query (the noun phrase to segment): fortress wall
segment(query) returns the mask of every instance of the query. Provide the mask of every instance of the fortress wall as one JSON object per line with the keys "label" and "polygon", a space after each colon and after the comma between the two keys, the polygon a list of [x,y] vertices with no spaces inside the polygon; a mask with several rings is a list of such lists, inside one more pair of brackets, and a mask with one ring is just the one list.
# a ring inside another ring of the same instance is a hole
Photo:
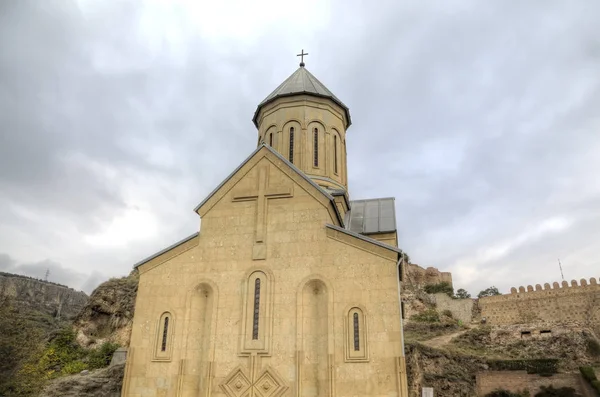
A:
{"label": "fortress wall", "polygon": [[466,324],[470,323],[472,319],[473,302],[474,302],[472,298],[464,299],[453,299],[444,293],[438,293],[434,295],[434,301],[436,304],[436,308],[439,313],[441,313],[445,310],[451,311],[454,318],[461,321]]}
{"label": "fortress wall", "polygon": [[593,277],[589,282],[583,278],[579,283],[573,279],[570,284],[564,281],[560,284],[555,282],[552,287],[547,283],[542,287],[539,283],[534,287],[530,285],[526,287],[512,288],[510,294],[488,297],[479,299],[479,306],[481,310],[481,317],[486,318],[487,324],[513,324],[539,322],[558,323],[570,322],[593,323],[600,324],[600,283]]}

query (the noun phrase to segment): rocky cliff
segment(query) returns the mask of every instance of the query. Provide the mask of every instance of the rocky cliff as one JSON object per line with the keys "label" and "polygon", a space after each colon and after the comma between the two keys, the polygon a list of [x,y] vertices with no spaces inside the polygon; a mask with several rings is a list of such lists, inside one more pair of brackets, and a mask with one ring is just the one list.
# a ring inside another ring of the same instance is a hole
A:
{"label": "rocky cliff", "polygon": [[60,319],[68,319],[72,318],[81,310],[88,300],[88,296],[83,292],[58,284],[35,279],[24,276],[0,272],[0,296],[6,297],[12,301],[14,305],[35,310],[50,315],[55,318]]}

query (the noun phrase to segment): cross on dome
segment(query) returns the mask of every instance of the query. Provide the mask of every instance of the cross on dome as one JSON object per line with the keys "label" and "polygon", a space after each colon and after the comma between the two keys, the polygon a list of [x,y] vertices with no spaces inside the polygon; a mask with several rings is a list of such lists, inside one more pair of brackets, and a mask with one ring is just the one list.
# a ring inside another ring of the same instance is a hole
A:
{"label": "cross on dome", "polygon": [[308,53],[304,53],[304,50],[302,49],[300,54],[298,54],[296,55],[301,57],[301,61],[299,66],[302,67],[306,66],[305,65],[304,60],[303,62],[303,58],[305,55],[309,55]]}

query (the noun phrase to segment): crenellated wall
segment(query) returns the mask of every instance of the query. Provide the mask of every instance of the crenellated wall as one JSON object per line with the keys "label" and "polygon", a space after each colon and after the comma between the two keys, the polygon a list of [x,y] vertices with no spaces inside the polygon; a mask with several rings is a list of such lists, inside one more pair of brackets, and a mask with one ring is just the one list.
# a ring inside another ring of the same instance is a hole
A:
{"label": "crenellated wall", "polygon": [[532,286],[512,288],[510,294],[481,298],[478,303],[481,310],[481,317],[486,319],[487,324],[517,324],[538,322],[557,323],[577,322],[584,324],[600,324],[600,285],[594,277],[589,280],[581,279],[579,283],[573,279],[570,284],[564,280],[561,284],[556,282],[551,286],[547,282],[543,287],[539,284]]}

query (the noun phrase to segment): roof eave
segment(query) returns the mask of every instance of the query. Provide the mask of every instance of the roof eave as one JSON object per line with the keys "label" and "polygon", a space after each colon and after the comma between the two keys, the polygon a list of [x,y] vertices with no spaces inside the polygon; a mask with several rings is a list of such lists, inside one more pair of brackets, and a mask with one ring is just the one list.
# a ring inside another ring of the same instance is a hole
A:
{"label": "roof eave", "polygon": [[279,94],[259,104],[255,112],[252,120],[256,128],[259,128],[258,122],[258,116],[262,108],[280,98],[289,97],[299,95],[307,95],[321,98],[325,98],[330,100],[335,103],[343,109],[346,117],[346,124],[345,129],[349,128],[351,124],[351,118],[349,108],[339,100],[330,96],[306,91],[296,92],[283,94]]}
{"label": "roof eave", "polygon": [[395,252],[402,255],[402,250],[398,248],[384,243],[377,240],[349,230],[330,224],[326,224],[326,227],[330,228],[337,231],[341,232],[359,239],[381,247]]}
{"label": "roof eave", "polygon": [[138,262],[133,265],[133,268],[136,269],[140,266],[173,249],[180,245],[181,245],[189,241],[198,236],[199,236],[199,232],[197,232],[165,248],[146,258]]}

